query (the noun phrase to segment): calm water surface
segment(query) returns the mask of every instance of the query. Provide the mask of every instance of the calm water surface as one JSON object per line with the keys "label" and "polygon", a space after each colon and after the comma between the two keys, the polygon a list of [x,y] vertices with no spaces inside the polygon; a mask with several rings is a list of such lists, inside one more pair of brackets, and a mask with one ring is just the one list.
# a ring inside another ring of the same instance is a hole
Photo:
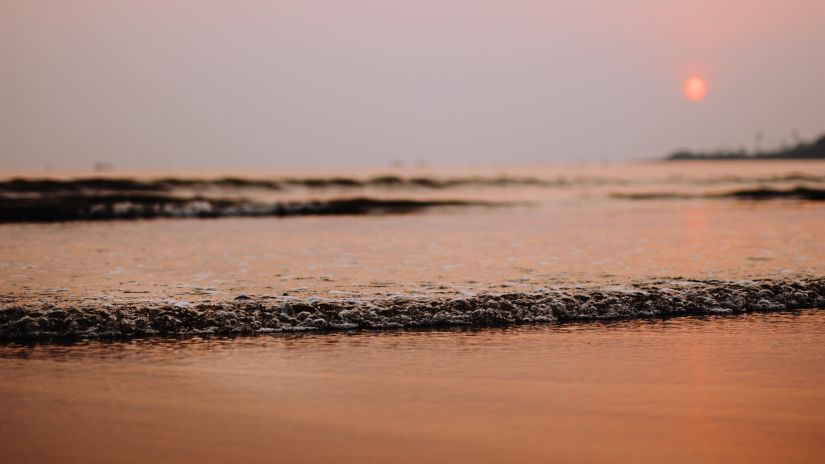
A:
{"label": "calm water surface", "polygon": [[[396,294],[438,295],[501,291],[530,291],[543,287],[647,281],[672,278],[739,280],[757,278],[789,279],[825,274],[825,242],[821,238],[825,225],[825,202],[789,200],[757,201],[710,198],[643,200],[616,199],[612,194],[658,192],[682,195],[711,194],[741,189],[770,188],[782,190],[802,186],[821,189],[825,183],[825,162],[779,161],[755,163],[708,162],[570,166],[536,169],[438,171],[436,178],[472,178],[476,176],[564,180],[560,185],[548,187],[526,185],[435,188],[384,187],[344,188],[224,189],[188,192],[225,198],[248,197],[261,201],[312,200],[363,196],[384,199],[502,201],[510,206],[457,208],[406,215],[280,218],[172,219],[59,223],[12,223],[0,225],[0,303],[27,304],[42,302],[99,305],[122,302],[161,302],[171,299],[194,303],[230,300],[239,294],[334,298]],[[360,180],[381,172],[350,174]],[[304,173],[303,177],[322,178],[322,173]]]}
{"label": "calm water surface", "polygon": [[530,327],[473,331],[359,333],[226,339],[145,340],[0,347],[0,444],[4,462],[458,462],[713,462],[726,463],[825,462],[825,310],[736,317]]}

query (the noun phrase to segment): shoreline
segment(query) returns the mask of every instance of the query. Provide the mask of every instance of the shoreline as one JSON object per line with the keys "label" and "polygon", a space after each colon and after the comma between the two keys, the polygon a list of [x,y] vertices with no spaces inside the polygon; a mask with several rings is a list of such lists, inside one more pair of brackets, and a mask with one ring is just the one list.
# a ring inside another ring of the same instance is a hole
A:
{"label": "shoreline", "polygon": [[43,302],[8,302],[0,306],[0,342],[96,339],[125,339],[164,336],[219,335],[259,335],[275,333],[332,332],[352,330],[421,329],[444,327],[490,327],[529,324],[713,315],[825,308],[825,276],[789,280],[715,281],[656,281],[586,287],[569,287],[510,293],[483,293],[472,296],[410,296],[330,299],[240,295],[229,301],[193,304],[183,301],[124,303],[103,302],[65,305]]}

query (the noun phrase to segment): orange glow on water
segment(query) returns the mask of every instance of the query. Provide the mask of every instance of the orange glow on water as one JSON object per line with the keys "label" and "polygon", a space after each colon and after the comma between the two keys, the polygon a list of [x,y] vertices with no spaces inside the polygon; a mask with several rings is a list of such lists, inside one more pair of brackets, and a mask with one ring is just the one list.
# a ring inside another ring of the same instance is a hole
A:
{"label": "orange glow on water", "polygon": [[702,100],[705,96],[707,91],[707,85],[705,81],[701,78],[697,77],[691,77],[685,81],[684,86],[684,91],[685,95],[689,100],[694,101],[698,101]]}

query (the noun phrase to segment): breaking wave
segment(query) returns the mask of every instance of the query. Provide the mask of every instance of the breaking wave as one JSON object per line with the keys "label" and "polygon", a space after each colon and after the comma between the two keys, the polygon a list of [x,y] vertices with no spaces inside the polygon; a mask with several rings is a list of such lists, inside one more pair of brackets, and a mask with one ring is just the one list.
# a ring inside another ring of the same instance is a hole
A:
{"label": "breaking wave", "polygon": [[275,217],[325,215],[404,214],[437,207],[490,206],[502,204],[485,202],[460,200],[423,200],[399,199],[348,198],[325,200],[287,201],[271,203],[254,202],[246,200],[208,198],[199,196],[190,198],[151,194],[131,194],[87,195],[78,194],[41,196],[33,198],[0,198],[0,222],[61,221],[124,219],[176,218],[257,217],[271,216]]}
{"label": "breaking wave", "polygon": [[825,189],[818,189],[800,186],[789,189],[759,188],[735,190],[730,192],[705,194],[697,194],[670,192],[664,192],[616,193],[610,194],[613,198],[637,200],[685,199],[711,199],[734,198],[750,200],[792,199],[814,201],[825,201]]}
{"label": "breaking wave", "polygon": [[153,179],[102,177],[91,177],[68,179],[28,178],[19,177],[0,181],[0,193],[27,194],[130,192],[169,192],[179,189],[207,189],[216,188],[282,190],[293,188],[323,189],[330,188],[354,189],[371,187],[378,188],[408,188],[441,189],[460,187],[496,187],[517,186],[550,187],[628,185],[643,184],[662,184],[705,185],[739,183],[825,183],[825,176],[805,173],[790,173],[781,175],[747,177],[728,175],[693,178],[681,176],[672,176],[649,179],[630,179],[618,177],[583,176],[560,176],[553,178],[544,178],[524,176],[479,176],[455,177],[383,175],[363,178],[354,177],[260,178],[235,177],[197,178],[170,177]]}
{"label": "breaking wave", "polygon": [[519,324],[665,317],[672,316],[730,314],[812,308],[825,308],[825,278],[813,277],[796,280],[766,280],[735,282],[719,281],[666,281],[584,288],[564,288],[522,293],[494,293],[465,297],[394,297],[341,299],[239,296],[227,302],[194,304],[183,301],[84,304],[6,303],[0,308],[0,340],[68,339],[198,335],[249,335],[285,332],[367,329],[422,328],[445,326],[483,327]]}
{"label": "breaking wave", "polygon": [[551,187],[579,184],[623,184],[622,179],[598,178],[569,178],[543,179],[532,177],[500,176],[494,177],[406,177],[391,175],[384,175],[366,178],[346,177],[325,177],[262,179],[235,177],[224,177],[212,179],[182,178],[139,179],[98,177],[70,179],[52,179],[16,178],[0,182],[0,192],[17,193],[114,192],[130,191],[135,192],[166,192],[183,188],[198,189],[221,188],[282,190],[297,187],[313,189],[336,188],[346,188],[353,189],[371,187],[441,189],[466,186],[528,186]]}

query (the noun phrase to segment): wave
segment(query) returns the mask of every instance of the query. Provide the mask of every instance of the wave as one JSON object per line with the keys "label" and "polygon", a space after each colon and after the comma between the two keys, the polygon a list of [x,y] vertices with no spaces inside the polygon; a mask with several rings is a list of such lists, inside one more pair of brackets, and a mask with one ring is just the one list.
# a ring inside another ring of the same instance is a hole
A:
{"label": "wave", "polygon": [[294,188],[321,189],[398,188],[443,189],[462,187],[502,187],[515,186],[551,188],[577,186],[599,186],[649,184],[666,184],[705,185],[739,183],[775,183],[792,182],[825,183],[825,176],[802,173],[791,174],[755,177],[723,176],[696,178],[677,176],[654,179],[630,179],[586,176],[560,177],[546,179],[535,177],[502,176],[484,177],[405,177],[393,175],[384,175],[367,178],[345,177],[328,177],[260,179],[237,177],[224,177],[211,179],[179,178],[140,179],[99,177],[63,179],[16,178],[0,181],[0,193],[18,194],[95,193],[128,192],[169,192],[179,189],[258,189],[278,191]]}
{"label": "wave", "polygon": [[0,197],[0,222],[37,222],[120,219],[182,218],[255,217],[269,216],[276,217],[326,215],[405,214],[438,207],[495,206],[504,204],[464,200],[422,200],[400,199],[348,198],[326,200],[288,201],[272,203],[261,203],[244,200],[191,197],[186,198],[152,194],[126,194],[92,195],[69,194],[65,195],[52,195],[47,197],[21,198]]}
{"label": "wave", "polygon": [[16,178],[0,182],[0,192],[19,193],[103,192],[143,191],[166,192],[182,188],[200,189],[217,188],[281,190],[297,187],[313,189],[336,188],[364,188],[368,187],[441,189],[466,186],[560,186],[583,182],[598,183],[624,183],[614,179],[571,179],[561,178],[550,180],[528,177],[462,177],[448,178],[426,177],[405,177],[390,175],[385,175],[363,179],[351,177],[326,177],[304,178],[259,179],[232,177],[209,179],[166,178],[149,180],[122,178],[35,179],[27,178]]}
{"label": "wave", "polygon": [[756,188],[752,189],[744,189],[721,193],[708,193],[696,194],[672,192],[640,192],[636,193],[632,192],[612,193],[611,197],[620,199],[643,200],[684,199],[708,199],[735,198],[753,200],[792,199],[814,201],[825,201],[825,189],[818,189],[800,186],[790,189]]}
{"label": "wave", "polygon": [[494,293],[465,297],[424,296],[333,299],[241,295],[227,302],[194,304],[182,301],[131,303],[101,302],[97,304],[5,303],[0,309],[0,340],[27,340],[202,335],[250,335],[285,332],[367,329],[426,328],[449,326],[485,327],[519,324],[668,317],[673,316],[739,314],[751,312],[825,308],[825,277],[812,277],[794,280],[722,281],[663,281],[585,288],[564,288],[522,293]]}

